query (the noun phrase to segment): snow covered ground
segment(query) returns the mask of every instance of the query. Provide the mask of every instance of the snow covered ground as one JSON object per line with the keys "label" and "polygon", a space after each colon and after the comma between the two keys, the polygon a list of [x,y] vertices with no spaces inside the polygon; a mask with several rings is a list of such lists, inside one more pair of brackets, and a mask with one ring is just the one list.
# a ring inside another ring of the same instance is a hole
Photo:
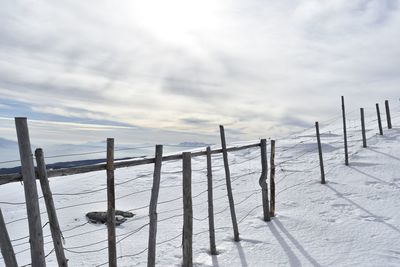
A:
{"label": "snow covered ground", "polygon": [[[193,158],[193,163],[194,261],[196,266],[400,266],[400,111],[395,107],[392,111],[393,130],[384,130],[384,136],[378,136],[374,109],[367,109],[368,148],[362,148],[358,111],[348,113],[350,166],[344,166],[342,127],[339,117],[327,122],[321,122],[321,127],[327,184],[321,185],[316,141],[313,128],[277,141],[277,216],[268,223],[262,221],[261,195],[258,183],[261,167],[259,149],[250,149],[228,154],[231,164],[232,182],[241,241],[234,242],[226,194],[222,155],[213,155],[214,203],[217,248],[220,254],[214,257],[209,254],[207,206],[206,157]],[[65,242],[66,252],[70,266],[96,266],[107,262],[107,231],[105,226],[89,224],[85,217],[86,212],[106,209],[106,177],[104,171],[85,174],[54,178],[50,181]],[[153,166],[149,165],[116,170],[117,209],[133,211],[136,216],[117,228],[117,249],[119,266],[145,266],[147,257],[148,212]],[[158,211],[159,215],[157,257],[157,266],[180,266],[182,252],[181,248],[182,214],[181,161],[176,161],[163,164]],[[30,263],[27,224],[23,188],[19,183],[0,186],[0,203],[20,266]],[[40,199],[44,229],[48,266],[56,266],[55,253],[51,253],[52,245],[43,199]]]}

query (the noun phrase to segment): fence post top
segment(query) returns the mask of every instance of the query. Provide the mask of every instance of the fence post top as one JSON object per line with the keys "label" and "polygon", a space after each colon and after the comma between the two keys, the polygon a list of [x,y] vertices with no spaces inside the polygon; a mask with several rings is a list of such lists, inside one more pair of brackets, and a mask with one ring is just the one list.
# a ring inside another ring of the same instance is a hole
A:
{"label": "fence post top", "polygon": [[16,117],[14,118],[16,122],[18,119],[18,121],[21,120],[27,120],[27,117]]}

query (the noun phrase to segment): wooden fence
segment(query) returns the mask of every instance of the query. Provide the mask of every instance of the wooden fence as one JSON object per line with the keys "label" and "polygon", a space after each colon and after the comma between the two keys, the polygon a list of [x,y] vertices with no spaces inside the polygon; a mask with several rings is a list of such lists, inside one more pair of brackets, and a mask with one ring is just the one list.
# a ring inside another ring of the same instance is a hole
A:
{"label": "wooden fence", "polygon": [[[104,170],[107,174],[107,206],[108,250],[109,260],[105,264],[112,266],[117,266],[117,258],[115,228],[115,197],[114,170],[118,168],[137,166],[147,164],[154,164],[153,182],[149,207],[149,230],[147,266],[155,266],[156,261],[157,229],[158,218],[157,208],[162,166],[163,162],[177,160],[182,160],[182,175],[183,223],[182,262],[183,266],[192,266],[193,262],[192,246],[193,238],[192,173],[191,160],[196,157],[205,156],[207,160],[207,176],[208,210],[210,253],[214,256],[218,254],[215,242],[215,235],[213,201],[213,180],[211,154],[223,154],[225,178],[234,239],[237,243],[241,240],[236,215],[234,197],[232,191],[228,152],[238,151],[253,148],[260,148],[261,172],[259,183],[262,196],[261,204],[264,220],[268,221],[275,216],[275,169],[280,167],[284,164],[303,157],[312,151],[307,151],[297,157],[275,164],[275,141],[271,139],[271,151],[269,169],[267,157],[267,141],[263,139],[256,143],[239,146],[227,147],[224,128],[220,125],[221,148],[215,149],[208,147],[204,151],[192,152],[186,152],[178,154],[163,156],[163,146],[157,145],[155,149],[155,157],[151,158],[127,160],[128,161],[114,161],[114,139],[107,139],[107,163],[77,167],[52,170],[47,170],[42,149],[35,151],[37,167],[35,172],[26,118],[16,118],[16,125],[20,152],[22,173],[0,175],[0,184],[23,181],[28,215],[31,254],[32,266],[37,267],[45,266],[46,256],[43,249],[43,236],[38,203],[38,194],[35,180],[39,178],[46,205],[54,247],[59,266],[67,266],[68,262],[65,256],[61,236],[62,236],[49,184],[47,178]],[[17,266],[14,253],[0,209],[0,245],[4,260],[8,266]],[[303,171],[312,170],[320,166],[321,178],[321,185],[326,183],[326,175],[324,162],[320,128],[320,123],[315,122],[315,136],[316,146],[318,153],[319,164]],[[342,105],[343,133],[345,165],[349,165],[348,131],[344,99],[342,95]],[[365,126],[364,109],[360,108],[360,124],[362,147],[367,147],[367,142]],[[379,134],[383,136],[383,130],[379,105],[375,104]],[[385,109],[388,129],[392,128],[389,102],[385,100]],[[293,146],[281,151],[282,152],[292,149],[305,141],[300,141]],[[270,170],[269,189],[267,181],[268,170]]]}
{"label": "wooden fence", "polygon": [[[117,266],[117,259],[115,225],[115,198],[114,169],[148,164],[154,164],[153,183],[149,208],[149,232],[147,266],[155,266],[156,258],[157,214],[158,193],[160,184],[162,162],[182,159],[183,169],[182,173],[183,179],[182,193],[183,197],[183,227],[182,262],[183,266],[192,266],[193,262],[192,248],[193,236],[193,213],[191,187],[192,179],[191,159],[195,157],[207,156],[208,208],[210,251],[214,256],[218,254],[215,242],[213,200],[212,169],[211,154],[222,154],[224,163],[226,185],[232,222],[234,241],[240,241],[233,194],[232,190],[228,156],[228,152],[260,147],[261,157],[261,175],[259,181],[263,197],[261,206],[263,207],[265,221],[270,221],[270,210],[275,212],[275,183],[273,175],[270,181],[270,192],[268,192],[267,177],[268,170],[267,157],[267,143],[265,138],[259,142],[240,146],[227,147],[224,126],[220,126],[221,143],[222,147],[218,149],[212,149],[208,146],[205,151],[191,152],[185,152],[171,155],[163,156],[163,146],[158,144],[155,148],[155,158],[136,159],[118,162],[114,160],[114,139],[107,138],[107,163],[77,167],[52,170],[47,170],[42,149],[37,149],[35,153],[37,166],[35,171],[30,144],[27,118],[15,118],[21,158],[21,173],[0,175],[0,184],[23,181],[26,195],[26,203],[28,211],[29,232],[32,266],[42,267],[46,265],[46,256],[44,252],[43,237],[38,200],[38,196],[35,179],[39,179],[45,202],[55,251],[59,266],[68,266],[68,261],[64,253],[61,230],[58,222],[56,210],[47,178],[105,170],[107,175],[107,212],[108,244],[108,266]],[[7,242],[7,237],[5,240],[3,254],[4,259],[15,259],[14,252]],[[0,236],[7,236],[7,230],[0,220]],[[272,155],[270,164],[274,167],[274,159]],[[269,202],[268,193],[272,196],[271,203]],[[271,175],[275,172],[271,168]]]}

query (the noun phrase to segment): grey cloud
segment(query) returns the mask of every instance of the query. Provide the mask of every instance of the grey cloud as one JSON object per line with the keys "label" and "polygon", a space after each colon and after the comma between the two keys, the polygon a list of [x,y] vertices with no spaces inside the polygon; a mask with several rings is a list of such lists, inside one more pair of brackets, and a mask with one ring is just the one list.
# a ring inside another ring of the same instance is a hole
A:
{"label": "grey cloud", "polygon": [[197,125],[208,125],[212,124],[212,121],[204,119],[194,118],[185,118],[181,119],[182,122],[186,124]]}
{"label": "grey cloud", "polygon": [[[210,114],[218,114],[213,119],[228,122],[241,130],[231,134],[238,136],[242,134],[263,135],[269,128],[281,134],[279,123],[301,128],[316,119],[336,114],[339,96],[343,94],[355,108],[383,97],[398,99],[400,49],[398,45],[400,21],[398,1],[381,0],[331,1],[273,1],[219,2],[222,7],[218,12],[218,23],[201,29],[195,28],[184,34],[186,40],[165,40],[130,16],[130,1],[113,4],[107,1],[97,1],[95,9],[90,2],[72,0],[64,2],[39,1],[40,5],[31,6],[24,1],[5,1],[0,12],[0,92],[10,98],[21,97],[23,101],[35,107],[39,101],[61,109],[69,109],[86,116],[95,114],[105,120],[120,118],[120,123],[130,123],[139,118],[157,127],[168,119],[170,128],[190,128],[196,131],[196,126],[210,124]],[[186,117],[179,116],[183,110],[187,111]]]}

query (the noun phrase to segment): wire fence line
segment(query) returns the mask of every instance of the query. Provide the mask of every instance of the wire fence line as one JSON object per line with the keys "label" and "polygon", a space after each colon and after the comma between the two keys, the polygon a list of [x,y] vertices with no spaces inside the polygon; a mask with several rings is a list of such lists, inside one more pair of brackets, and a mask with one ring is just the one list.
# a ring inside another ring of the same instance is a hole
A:
{"label": "wire fence line", "polygon": [[[312,167],[304,168],[292,172],[284,167],[290,164],[295,164],[296,161],[304,158],[307,154],[318,151],[316,147],[311,149],[306,150],[302,147],[302,152],[298,155],[289,159],[280,161],[276,166],[279,173],[284,175],[276,182],[278,184],[288,177],[300,172],[302,173],[311,172],[318,168],[320,164],[314,164]],[[90,248],[105,243],[107,239],[90,243],[71,247],[67,247],[64,249],[70,253],[78,254],[99,252],[104,250],[108,247],[96,248]],[[315,137],[308,138],[276,152],[280,154],[299,148],[302,144],[310,145],[315,143]],[[82,191],[70,193],[54,193],[53,196],[78,196],[88,194],[93,194],[107,190],[107,187],[100,188],[87,191]],[[238,206],[259,197],[260,189],[255,189],[250,191],[246,196],[235,204]],[[120,235],[117,244],[134,235],[149,225],[147,223],[126,233]],[[230,161],[231,166],[237,166],[261,158],[257,155],[251,156],[240,161]],[[281,189],[276,193],[278,195],[284,192],[305,184],[315,182],[311,180],[291,185]],[[241,178],[247,176],[249,177],[254,174],[260,173],[260,171],[250,171],[250,168],[248,173],[240,173],[231,177],[232,182],[236,181]],[[258,209],[263,205],[254,206],[248,211],[238,220],[239,224],[243,222]],[[338,164],[333,161],[337,158],[330,158],[325,166],[327,169],[326,174],[331,173]],[[121,185],[143,178],[149,178],[151,173],[131,178],[116,184]],[[103,231],[106,229],[97,229],[92,231],[86,231],[81,234],[73,234],[65,237],[65,240],[70,241],[70,239],[85,234],[93,233],[96,231]],[[151,189],[147,189],[134,192],[120,196],[117,200],[138,194],[151,191]],[[163,222],[184,216],[180,213],[159,219],[158,222]],[[175,198],[159,201],[159,205],[172,203],[183,199],[181,196]],[[224,179],[220,179],[214,180],[215,184],[214,188],[225,186]],[[161,175],[179,175],[183,171],[164,171]],[[209,190],[202,190],[192,196],[192,199],[200,198]],[[147,251],[147,248],[137,254],[123,255],[117,257],[120,259],[126,257],[135,257]],[[358,142],[362,140],[355,134],[348,134],[352,142]],[[208,215],[205,217],[199,217],[191,216],[194,221],[202,222],[208,219]],[[22,205],[26,202],[0,202],[0,204],[9,205]],[[87,225],[87,221],[86,223],[70,228],[64,231],[73,231]],[[353,124],[347,129],[360,129],[356,124],[356,120],[349,120]],[[96,204],[107,200],[99,200],[101,201],[88,202],[80,204],[78,206]],[[329,134],[342,128],[337,128],[322,132],[321,134]],[[29,238],[29,235],[12,240],[12,242],[20,241]],[[176,209],[162,211],[158,214],[168,213],[172,211],[182,210],[181,207]],[[193,173],[206,171],[207,167],[198,169],[193,169]],[[77,206],[75,205],[68,205],[57,209],[57,211]],[[146,205],[129,210],[131,211],[144,209],[150,206]],[[180,187],[182,185],[166,185],[160,188]],[[227,211],[228,206],[214,213],[219,214]],[[147,215],[139,217],[135,217],[136,220],[147,218]],[[209,230],[205,230],[194,234],[195,235],[202,234]],[[373,119],[366,123],[374,123],[378,119]],[[199,181],[195,183],[202,184],[207,181]],[[370,139],[376,137],[376,134],[368,137]],[[349,155],[351,156],[359,152],[358,150]],[[216,199],[219,199],[227,196],[217,196]],[[45,256],[51,255],[54,251],[54,249]],[[156,244],[162,244],[169,240],[159,242]],[[28,250],[23,250],[16,253],[19,254]],[[223,164],[214,166],[222,168]],[[181,233],[173,239],[181,237]],[[313,161],[302,162],[305,163],[313,163]],[[126,222],[131,224],[134,220]],[[50,240],[44,244],[52,243]],[[199,204],[205,204],[206,200]],[[80,250],[83,248],[88,248],[87,250]],[[17,221],[27,218],[22,218],[15,221]],[[22,245],[22,243],[15,245],[17,246]]]}

